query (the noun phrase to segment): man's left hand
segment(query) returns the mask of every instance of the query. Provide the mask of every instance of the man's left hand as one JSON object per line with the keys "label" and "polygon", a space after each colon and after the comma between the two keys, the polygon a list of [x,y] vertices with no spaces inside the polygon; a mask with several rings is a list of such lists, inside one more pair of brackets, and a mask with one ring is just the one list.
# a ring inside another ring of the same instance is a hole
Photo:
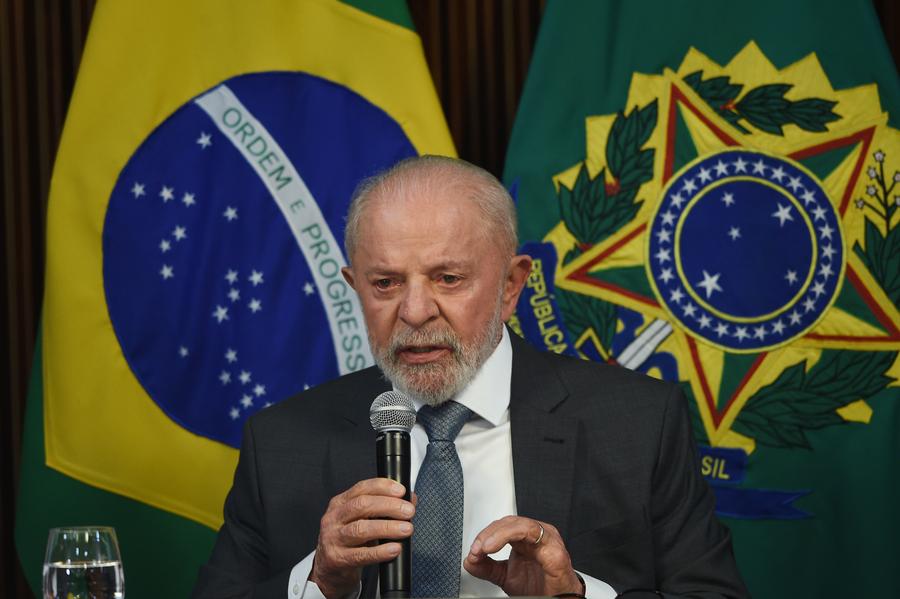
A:
{"label": "man's left hand", "polygon": [[[528,518],[516,516],[507,516],[492,523],[478,534],[464,562],[464,568],[475,577],[486,580],[500,587],[508,596],[550,596],[565,593],[584,594],[583,584],[572,567],[570,556],[558,531],[554,526]],[[507,544],[512,547],[508,560],[495,560],[488,556],[498,551]]]}

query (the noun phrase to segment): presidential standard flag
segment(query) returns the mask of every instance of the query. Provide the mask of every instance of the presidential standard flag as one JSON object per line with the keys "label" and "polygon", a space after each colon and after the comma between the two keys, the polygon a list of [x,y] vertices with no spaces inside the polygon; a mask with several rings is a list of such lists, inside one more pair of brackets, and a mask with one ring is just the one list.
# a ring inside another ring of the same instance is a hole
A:
{"label": "presidential standard flag", "polygon": [[55,165],[49,202],[47,268],[42,339],[30,398],[17,530],[19,554],[32,586],[38,590],[47,528],[60,525],[103,524],[118,528],[129,597],[186,597],[200,565],[208,555],[235,467],[243,423],[252,414],[311,386],[372,364],[359,303],[341,276],[343,220],[353,188],[362,179],[409,155],[455,153],[405,3],[364,3],[367,10],[331,0],[100,2],[96,10]]}
{"label": "presidential standard flag", "polygon": [[538,258],[517,313],[521,331],[541,347],[626,366],[682,384],[692,409],[702,471],[717,495],[717,511],[733,532],[738,563],[754,597],[900,597],[897,561],[900,551],[900,457],[897,440],[900,429],[900,132],[900,84],[869,1],[766,1],[740,5],[709,1],[649,2],[549,2],[510,144],[505,176],[507,185],[516,185],[523,237]]}

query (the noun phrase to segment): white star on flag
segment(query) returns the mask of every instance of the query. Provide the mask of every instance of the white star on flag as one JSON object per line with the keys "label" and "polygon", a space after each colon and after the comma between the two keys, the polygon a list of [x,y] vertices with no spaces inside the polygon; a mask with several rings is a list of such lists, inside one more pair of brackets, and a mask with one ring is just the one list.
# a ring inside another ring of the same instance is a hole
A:
{"label": "white star on flag", "polygon": [[786,221],[790,220],[790,222],[794,220],[790,212],[790,205],[783,206],[779,204],[778,206],[778,210],[770,215],[773,217],[778,219],[781,227],[783,227]]}
{"label": "white star on flag", "polygon": [[663,281],[667,283],[674,278],[671,268],[666,268],[661,271],[660,277]]}
{"label": "white star on flag", "polygon": [[165,202],[171,201],[174,197],[173,188],[167,186],[163,186],[162,190],[161,190],[159,195],[163,200]]}
{"label": "white star on flag", "polygon": [[233,207],[228,206],[222,215],[230,222],[238,218],[237,209]]}
{"label": "white star on flag", "polygon": [[225,358],[229,363],[233,363],[237,361],[237,353],[234,349],[228,348],[225,354]]}
{"label": "white star on flag", "polygon": [[721,337],[728,334],[728,325],[725,324],[721,322],[717,324],[715,331],[718,337]]}
{"label": "white star on flag", "polygon": [[234,420],[238,419],[240,414],[239,410],[236,408],[232,408],[229,412],[229,416]]}
{"label": "white star on flag", "polygon": [[261,310],[261,301],[258,299],[253,298],[248,304],[248,306],[251,311],[251,312],[255,313]]}
{"label": "white star on flag", "polygon": [[765,327],[766,326],[759,326],[754,329],[754,337],[760,340],[764,340],[767,333]]}
{"label": "white star on flag", "polygon": [[712,293],[716,291],[724,291],[718,283],[721,273],[715,273],[714,275],[710,275],[706,270],[703,270],[703,281],[697,285],[705,290],[707,299],[711,297]]}
{"label": "white star on flag", "polygon": [[799,323],[801,320],[801,316],[797,310],[795,309],[788,315],[790,320],[790,324],[794,325]]}
{"label": "white star on flag", "polygon": [[817,206],[812,210],[814,215],[815,220],[824,220],[826,215],[826,210],[820,206]]}
{"label": "white star on flag", "polygon": [[221,381],[223,385],[229,384],[231,381],[231,376],[229,372],[223,370],[220,374],[219,376],[219,380]]}
{"label": "white star on flag", "polygon": [[825,279],[829,278],[833,274],[834,274],[832,269],[830,263],[822,263],[820,267],[818,275],[824,277]]}
{"label": "white star on flag", "polygon": [[762,159],[753,164],[753,174],[763,175],[765,170],[766,166]]}
{"label": "white star on flag", "polygon": [[182,240],[186,238],[186,228],[182,226],[176,226],[173,231],[173,235],[176,240]]}
{"label": "white star on flag", "polygon": [[131,192],[136,199],[145,195],[145,185],[135,182],[131,190]]}
{"label": "white star on flag", "polygon": [[780,336],[784,330],[785,326],[783,322],[779,319],[773,323],[773,333],[775,334],[779,334]]}
{"label": "white star on flag", "polygon": [[806,190],[801,196],[803,200],[805,205],[815,202],[815,193],[811,190]]}
{"label": "white star on flag", "polygon": [[831,239],[832,234],[835,230],[831,227],[827,223],[819,228],[820,233],[823,238]]}
{"label": "white star on flag", "polygon": [[733,226],[729,229],[728,236],[733,240],[731,241],[736,241],[737,239],[741,237],[741,235],[739,227]]}
{"label": "white star on flag", "polygon": [[780,183],[785,176],[785,173],[781,165],[778,165],[776,168],[772,169],[771,178],[779,182]]}
{"label": "white star on flag", "polygon": [[693,179],[686,179],[683,187],[683,191],[689,194],[694,192],[697,188],[697,187]]}
{"label": "white star on flag", "polygon": [[815,301],[812,297],[808,297],[803,301],[803,306],[806,312],[812,312],[815,308]]}
{"label": "white star on flag", "polygon": [[701,168],[698,175],[701,183],[705,183],[711,181],[712,179],[709,169]]}
{"label": "white star on flag", "polygon": [[790,177],[787,185],[791,190],[792,192],[796,193],[798,189],[802,188],[802,185],[800,181],[800,177]]}
{"label": "white star on flag", "polygon": [[722,200],[726,206],[730,207],[734,202],[734,197],[732,193],[727,192],[723,195]]}
{"label": "white star on flag", "polygon": [[687,316],[694,317],[694,313],[695,315],[697,308],[692,304],[688,303],[682,308],[684,313],[686,317]]}
{"label": "white star on flag", "polygon": [[798,278],[796,271],[792,270],[788,270],[784,278],[788,281],[790,285],[792,285],[797,282]]}
{"label": "white star on flag", "polygon": [[211,135],[205,132],[201,132],[200,136],[196,141],[197,144],[201,146],[202,149],[206,149],[212,144],[211,139]]}
{"label": "white star on flag", "polygon": [[305,295],[309,296],[314,294],[315,293],[315,289],[313,285],[309,282],[308,282],[303,286],[303,290],[305,294]]}
{"label": "white star on flag", "polygon": [[227,281],[231,284],[233,284],[237,281],[238,275],[237,271],[233,270],[229,270],[225,276],[226,281]]}
{"label": "white star on flag", "polygon": [[672,212],[667,210],[666,212],[662,214],[663,225],[672,225],[674,221],[675,216]]}
{"label": "white star on flag", "polygon": [[724,176],[728,174],[727,165],[720,159],[714,166],[717,176]]}
{"label": "white star on flag", "polygon": [[174,276],[173,267],[169,265],[163,265],[162,270],[161,268],[160,273],[163,279],[166,280]]}
{"label": "white star on flag", "polygon": [[680,303],[684,296],[683,292],[678,288],[676,288],[671,292],[670,297],[670,301],[676,303]]}
{"label": "white star on flag", "polygon": [[836,251],[831,244],[826,244],[822,249],[823,256],[827,259],[831,259]]}
{"label": "white star on flag", "polygon": [[212,315],[216,320],[219,324],[228,319],[228,308],[218,305],[217,305],[215,310]]}
{"label": "white star on flag", "polygon": [[164,253],[169,251],[171,248],[171,243],[166,239],[162,239],[159,245],[160,250]]}
{"label": "white star on flag", "polygon": [[258,397],[260,397],[266,394],[266,390],[264,385],[258,384],[256,385],[255,385],[253,389],[253,393]]}
{"label": "white star on flag", "polygon": [[748,163],[744,161],[742,157],[739,156],[737,160],[732,163],[735,169],[735,173],[744,172],[746,173],[746,167]]}
{"label": "white star on flag", "polygon": [[824,283],[817,281],[813,286],[811,291],[816,295],[816,298],[825,293]]}
{"label": "white star on flag", "polygon": [[229,290],[228,297],[232,302],[238,301],[240,299],[240,295],[239,290],[233,288]]}
{"label": "white star on flag", "polygon": [[183,358],[188,356],[189,352],[188,348],[184,346],[180,346],[179,349],[179,355]]}
{"label": "white star on flag", "polygon": [[685,201],[684,197],[682,197],[680,193],[677,193],[673,195],[672,194],[671,199],[672,203],[676,208],[680,208]]}
{"label": "white star on flag", "polygon": [[241,403],[244,408],[248,409],[253,405],[253,401],[252,396],[248,395],[249,394],[244,394],[241,399]]}
{"label": "white star on flag", "polygon": [[253,270],[251,274],[247,279],[252,283],[254,287],[259,285],[263,283],[263,276],[262,272],[257,271]]}
{"label": "white star on flag", "polygon": [[185,206],[192,206],[196,204],[195,195],[191,193],[184,193],[182,200]]}
{"label": "white star on flag", "polygon": [[655,255],[655,257],[660,261],[658,262],[663,263],[671,259],[669,250],[661,247]]}
{"label": "white star on flag", "polygon": [[251,380],[251,373],[247,371],[241,371],[239,375],[239,379],[242,384],[248,384]]}
{"label": "white star on flag", "polygon": [[735,330],[734,336],[738,338],[739,341],[743,341],[745,339],[749,337],[746,327],[740,326]]}
{"label": "white star on flag", "polygon": [[711,319],[706,313],[701,313],[699,320],[699,325],[701,329],[709,328],[711,323]]}
{"label": "white star on flag", "polygon": [[669,242],[671,237],[671,231],[667,229],[660,229],[656,234],[658,238],[658,242],[661,243]]}

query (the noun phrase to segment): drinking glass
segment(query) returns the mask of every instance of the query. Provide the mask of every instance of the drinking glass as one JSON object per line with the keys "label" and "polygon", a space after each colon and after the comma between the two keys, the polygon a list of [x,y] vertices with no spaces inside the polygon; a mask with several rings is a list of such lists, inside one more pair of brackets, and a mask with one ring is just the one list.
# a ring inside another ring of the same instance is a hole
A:
{"label": "drinking glass", "polygon": [[43,599],[124,599],[124,574],[116,534],[113,527],[89,526],[56,528],[50,530],[43,569]]}

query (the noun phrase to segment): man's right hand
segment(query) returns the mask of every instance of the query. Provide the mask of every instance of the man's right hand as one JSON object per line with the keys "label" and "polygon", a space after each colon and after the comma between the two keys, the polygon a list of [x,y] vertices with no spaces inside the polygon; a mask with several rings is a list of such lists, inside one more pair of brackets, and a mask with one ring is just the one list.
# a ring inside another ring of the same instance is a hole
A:
{"label": "man's right hand", "polygon": [[359,482],[346,491],[332,498],[321,521],[316,553],[309,580],[315,583],[326,598],[335,599],[346,596],[358,587],[363,566],[389,561],[401,553],[401,545],[397,542],[375,544],[380,539],[403,539],[411,536],[413,528],[411,522],[415,509],[413,503],[404,500],[405,488],[400,484],[385,478],[374,478]]}

